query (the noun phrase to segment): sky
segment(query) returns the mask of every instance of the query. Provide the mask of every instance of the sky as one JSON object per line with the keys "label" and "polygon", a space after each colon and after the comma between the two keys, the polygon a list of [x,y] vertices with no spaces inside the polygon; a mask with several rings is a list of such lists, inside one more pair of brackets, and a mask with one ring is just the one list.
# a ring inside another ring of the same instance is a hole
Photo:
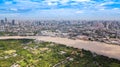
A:
{"label": "sky", "polygon": [[62,20],[60,19],[67,20],[120,20],[119,17],[120,19],[120,0],[0,0],[0,19],[6,17],[12,19],[21,19],[19,20],[28,19],[47,19]]}

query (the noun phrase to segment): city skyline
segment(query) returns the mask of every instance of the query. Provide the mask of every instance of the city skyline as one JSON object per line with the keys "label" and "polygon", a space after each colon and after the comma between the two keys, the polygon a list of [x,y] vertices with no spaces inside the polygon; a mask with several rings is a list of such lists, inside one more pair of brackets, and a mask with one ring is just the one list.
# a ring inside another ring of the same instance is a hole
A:
{"label": "city skyline", "polygon": [[59,20],[61,19],[66,20],[119,20],[120,14],[120,0],[0,0],[0,19],[3,19],[5,17],[12,19],[20,19],[18,20],[25,19],[35,19],[33,20],[45,19],[52,20],[50,19]]}

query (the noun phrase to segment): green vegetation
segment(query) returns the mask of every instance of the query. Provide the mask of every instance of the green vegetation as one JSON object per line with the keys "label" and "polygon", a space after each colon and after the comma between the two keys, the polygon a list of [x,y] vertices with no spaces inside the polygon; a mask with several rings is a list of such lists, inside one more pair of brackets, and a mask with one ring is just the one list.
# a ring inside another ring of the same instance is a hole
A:
{"label": "green vegetation", "polygon": [[17,66],[17,65],[23,67],[50,67],[54,66],[65,67],[120,67],[120,61],[118,60],[109,58],[104,56],[98,55],[94,53],[92,53],[88,51],[82,50],[84,49],[80,49],[64,46],[66,45],[52,43],[50,42],[46,42],[36,41],[28,39],[22,39],[16,40],[18,39],[14,40],[10,39],[8,40],[0,40],[0,67],[4,67]]}
{"label": "green vegetation", "polygon": [[8,35],[11,36],[17,35],[17,33],[9,32],[0,32],[0,36],[4,36]]}

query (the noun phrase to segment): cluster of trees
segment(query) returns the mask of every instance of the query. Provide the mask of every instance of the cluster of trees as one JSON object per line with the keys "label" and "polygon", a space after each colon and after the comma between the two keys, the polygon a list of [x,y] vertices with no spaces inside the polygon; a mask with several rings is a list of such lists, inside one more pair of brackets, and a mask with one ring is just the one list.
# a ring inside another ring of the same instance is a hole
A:
{"label": "cluster of trees", "polygon": [[[92,52],[81,49],[74,48],[65,46],[66,45],[59,44],[48,42],[44,42],[36,43],[36,42],[32,40],[26,39],[14,40],[11,39],[7,40],[0,40],[0,56],[1,58],[1,56],[5,56],[4,51],[9,50],[16,50],[17,57],[16,55],[16,57],[12,57],[5,59],[4,58],[2,59],[0,58],[0,62],[0,67],[9,67],[15,63],[16,63],[23,67],[29,66],[42,67],[50,67],[65,60],[68,57],[72,58],[72,61],[69,61],[66,63],[61,64],[62,67],[120,67],[120,61],[115,59],[110,58],[100,55],[94,54],[96,53],[90,53]],[[38,54],[33,54],[31,50],[31,49],[35,50],[39,52]],[[48,50],[46,50],[43,52],[41,52],[40,48],[48,48]],[[27,48],[25,49],[22,48],[25,47],[27,46]],[[62,51],[63,53],[63,54],[61,53]]]}

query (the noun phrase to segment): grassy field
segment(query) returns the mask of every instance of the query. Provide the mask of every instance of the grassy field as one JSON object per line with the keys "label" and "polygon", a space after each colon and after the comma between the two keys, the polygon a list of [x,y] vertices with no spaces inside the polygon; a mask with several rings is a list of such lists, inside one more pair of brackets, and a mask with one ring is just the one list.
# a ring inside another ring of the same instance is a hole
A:
{"label": "grassy field", "polygon": [[65,46],[66,45],[52,43],[50,42],[46,42],[36,41],[27,39],[11,40],[13,39],[9,40],[11,39],[7,40],[0,40],[0,67],[8,67],[12,66],[29,67],[53,67],[51,66],[57,67],[55,66],[62,67],[120,67],[120,61],[115,59],[110,58],[92,53],[89,51],[88,51],[81,49],[74,48]]}

